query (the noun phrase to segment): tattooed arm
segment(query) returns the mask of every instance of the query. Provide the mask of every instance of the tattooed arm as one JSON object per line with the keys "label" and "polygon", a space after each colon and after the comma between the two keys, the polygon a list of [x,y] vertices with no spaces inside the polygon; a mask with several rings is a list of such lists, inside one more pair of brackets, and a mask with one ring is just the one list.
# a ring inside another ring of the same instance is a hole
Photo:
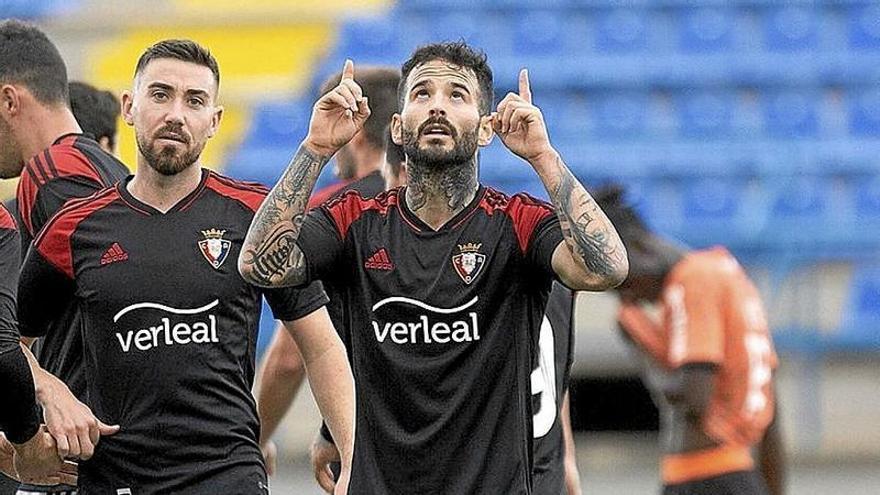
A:
{"label": "tattooed arm", "polygon": [[308,199],[321,170],[335,152],[349,141],[359,131],[370,114],[367,98],[363,96],[361,88],[355,83],[353,63],[347,59],[340,84],[317,101],[313,110],[308,134],[282,176],[258,210],[251,224],[238,260],[239,271],[244,279],[255,285],[263,287],[276,287],[300,285],[307,281],[307,273],[304,256],[296,242],[299,236],[305,216]]}
{"label": "tattooed arm", "polygon": [[563,231],[564,241],[554,251],[552,261],[553,269],[562,281],[572,289],[581,290],[604,290],[620,284],[627,277],[628,263],[625,249],[614,227],[587,191],[573,175],[552,146],[540,110],[531,103],[531,94],[527,71],[522,69],[519,79],[519,94],[509,93],[499,104],[496,112],[493,116],[493,128],[507,148],[530,163],[541,178],[552,200]]}

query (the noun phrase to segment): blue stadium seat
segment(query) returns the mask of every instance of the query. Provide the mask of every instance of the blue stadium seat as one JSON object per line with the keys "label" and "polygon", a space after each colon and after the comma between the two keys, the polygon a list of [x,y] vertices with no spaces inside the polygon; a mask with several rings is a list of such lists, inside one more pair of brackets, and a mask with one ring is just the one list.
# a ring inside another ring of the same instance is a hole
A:
{"label": "blue stadium seat", "polygon": [[695,9],[682,9],[679,13],[680,32],[679,47],[686,52],[712,52],[732,49],[734,37],[735,17],[731,11],[721,8],[697,8]]}
{"label": "blue stadium seat", "polygon": [[816,92],[800,88],[798,90],[788,91],[764,95],[763,101],[765,126],[767,134],[776,137],[813,137],[817,135],[819,130],[818,121],[818,111],[816,106],[820,101],[819,96]]}
{"label": "blue stadium seat", "polygon": [[633,52],[645,50],[648,46],[648,38],[647,34],[649,20],[647,14],[643,10],[617,9],[604,12],[598,16],[596,29],[595,50],[602,52]]}
{"label": "blue stadium seat", "polygon": [[875,5],[859,6],[851,7],[848,14],[848,38],[850,47],[860,49],[868,49],[873,50],[880,49],[880,6]]}
{"label": "blue stadium seat", "polygon": [[265,104],[255,109],[248,134],[245,140],[249,145],[260,146],[283,146],[300,141],[307,133],[313,102],[305,98],[283,103],[278,102]]}
{"label": "blue stadium seat", "polygon": [[855,93],[849,95],[848,109],[849,113],[849,125],[851,134],[858,136],[880,136],[880,90],[873,90]]}
{"label": "blue stadium seat", "polygon": [[582,93],[574,92],[552,93],[545,95],[537,95],[534,102],[542,111],[550,134],[553,140],[568,141],[583,141],[590,133],[593,128],[592,114],[587,97]]}
{"label": "blue stadium seat", "polygon": [[515,14],[516,26],[514,31],[513,44],[516,54],[531,56],[550,56],[562,52],[564,39],[563,34],[568,27],[564,22],[565,11],[537,10]]}
{"label": "blue stadium seat", "polygon": [[843,316],[842,324],[837,333],[829,336],[825,342],[829,350],[858,351],[880,351],[880,264],[874,263],[863,263],[854,265],[853,270],[853,278],[847,308]]}
{"label": "blue stadium seat", "polygon": [[684,184],[682,203],[684,218],[691,220],[710,220],[722,222],[726,220],[733,220],[740,208],[744,191],[744,185],[740,183],[726,180],[712,179],[695,179]]}
{"label": "blue stadium seat", "polygon": [[61,15],[68,12],[74,12],[80,7],[80,0],[0,0],[0,19],[10,18],[29,19],[34,19],[51,16]]}
{"label": "blue stadium seat", "polygon": [[643,135],[647,129],[646,122],[648,97],[645,93],[621,92],[619,93],[600,94],[590,99],[595,110],[596,125],[595,134],[606,137],[633,137]]}
{"label": "blue stadium seat", "polygon": [[790,51],[815,49],[818,43],[818,29],[820,21],[818,8],[792,7],[771,8],[766,11],[763,19],[765,36],[765,45],[769,50]]}
{"label": "blue stadium seat", "polygon": [[396,16],[381,16],[383,17],[360,18],[347,20],[342,24],[337,45],[336,52],[359,62],[367,59],[374,60],[381,57],[386,59],[395,64],[399,63],[411,47],[404,47],[400,41],[400,22]]}
{"label": "blue stadium seat", "polygon": [[866,178],[857,182],[855,193],[854,209],[857,224],[863,224],[868,221],[875,222],[880,222],[880,175],[876,175],[871,178]]}
{"label": "blue stadium seat", "polygon": [[712,137],[727,136],[733,131],[732,120],[736,98],[732,93],[712,91],[695,92],[687,91],[676,96],[681,135],[688,137]]}
{"label": "blue stadium seat", "polygon": [[238,179],[258,182],[270,187],[274,185],[289,162],[295,151],[296,141],[285,147],[277,146],[271,147],[243,146],[230,156],[223,173]]}

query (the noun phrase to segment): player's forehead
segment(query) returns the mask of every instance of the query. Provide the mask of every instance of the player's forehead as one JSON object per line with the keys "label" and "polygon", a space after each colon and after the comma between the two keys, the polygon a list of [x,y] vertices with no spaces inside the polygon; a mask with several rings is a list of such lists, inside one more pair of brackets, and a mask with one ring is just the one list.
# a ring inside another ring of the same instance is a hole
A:
{"label": "player's forehead", "polygon": [[427,61],[414,67],[407,77],[407,88],[411,90],[417,86],[426,84],[439,86],[453,84],[462,85],[476,94],[479,90],[479,82],[473,70],[469,68],[460,66],[441,59],[436,59]]}
{"label": "player's forehead", "polygon": [[189,92],[202,92],[212,97],[216,97],[217,87],[212,70],[208,67],[191,62],[170,58],[159,58],[149,61],[137,76],[137,87],[142,89],[153,87],[163,87],[184,93]]}

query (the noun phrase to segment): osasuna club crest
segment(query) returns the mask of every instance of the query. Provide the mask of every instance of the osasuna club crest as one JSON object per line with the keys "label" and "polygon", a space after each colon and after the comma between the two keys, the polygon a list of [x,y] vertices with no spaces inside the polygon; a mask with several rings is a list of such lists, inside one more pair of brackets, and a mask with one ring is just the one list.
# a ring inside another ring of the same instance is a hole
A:
{"label": "osasuna club crest", "polygon": [[224,230],[210,229],[201,231],[206,238],[198,242],[199,249],[205,258],[213,268],[218,269],[223,264],[227,257],[231,246],[231,241],[222,238],[226,231]]}
{"label": "osasuna club crest", "polygon": [[460,253],[452,257],[452,263],[457,273],[466,284],[470,284],[479,276],[482,271],[486,261],[486,256],[478,251],[482,244],[469,243],[462,245],[458,245]]}

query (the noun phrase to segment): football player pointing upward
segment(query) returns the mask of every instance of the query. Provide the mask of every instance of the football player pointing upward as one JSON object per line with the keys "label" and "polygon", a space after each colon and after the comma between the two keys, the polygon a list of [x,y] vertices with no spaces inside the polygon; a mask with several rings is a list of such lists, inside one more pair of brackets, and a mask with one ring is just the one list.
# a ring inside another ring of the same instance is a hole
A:
{"label": "football player pointing upward", "polygon": [[[322,166],[359,130],[370,115],[368,102],[355,82],[352,61],[346,62],[341,83],[315,104],[308,134],[286,171],[255,216],[239,258],[239,268],[245,279],[264,287],[296,285],[316,279],[332,281],[345,289],[352,367],[358,389],[356,441],[351,480],[352,493],[413,493],[532,494],[531,361],[552,280],[556,277],[573,289],[600,290],[615,286],[627,276],[627,255],[612,225],[551,147],[540,111],[532,105],[527,73],[521,73],[519,94],[509,94],[492,114],[493,82],[485,56],[461,42],[421,46],[402,67],[398,113],[391,118],[392,139],[405,148],[409,185],[366,200],[350,193],[306,214],[307,201]],[[487,145],[497,132],[506,146],[537,170],[553,199],[553,206],[522,194],[511,197],[478,184],[478,147]]]}

